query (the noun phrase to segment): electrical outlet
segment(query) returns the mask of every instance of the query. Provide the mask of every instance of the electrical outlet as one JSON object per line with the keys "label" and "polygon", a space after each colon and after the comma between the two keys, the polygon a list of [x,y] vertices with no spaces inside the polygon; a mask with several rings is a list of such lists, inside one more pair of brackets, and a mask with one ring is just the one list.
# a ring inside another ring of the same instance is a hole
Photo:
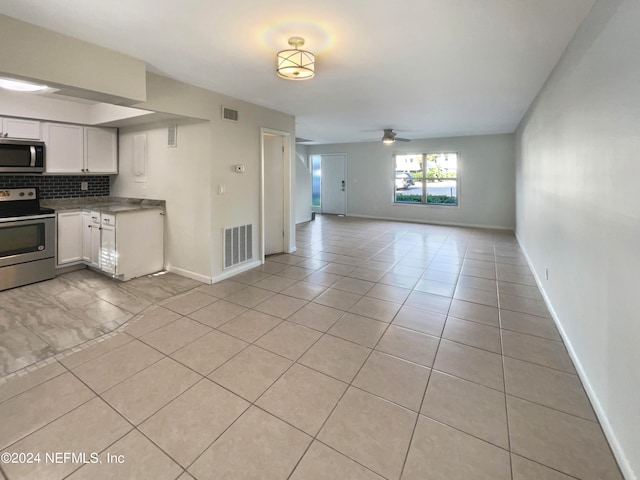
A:
{"label": "electrical outlet", "polygon": [[83,191],[88,191],[88,182],[86,181],[82,181],[80,187],[82,192]]}

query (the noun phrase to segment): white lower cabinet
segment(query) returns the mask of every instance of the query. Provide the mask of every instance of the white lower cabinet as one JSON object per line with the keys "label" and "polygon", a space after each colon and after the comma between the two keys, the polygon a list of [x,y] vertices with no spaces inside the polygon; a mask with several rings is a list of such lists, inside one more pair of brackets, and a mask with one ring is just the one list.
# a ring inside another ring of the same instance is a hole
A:
{"label": "white lower cabinet", "polygon": [[92,229],[90,211],[82,211],[82,258],[83,262],[87,263],[90,261],[91,249],[91,227]]}
{"label": "white lower cabinet", "polygon": [[164,267],[164,212],[161,208],[120,212],[114,215],[103,216],[102,227],[102,261],[107,263],[102,268],[121,280],[125,280],[161,271]]}
{"label": "white lower cabinet", "polygon": [[83,260],[83,211],[65,211],[57,214],[57,266],[64,266],[84,261]]}
{"label": "white lower cabinet", "polygon": [[58,245],[57,266],[65,266],[78,263],[84,263],[119,279],[126,280],[159,271],[164,268],[164,211],[160,209],[146,209],[121,212],[116,214],[102,213],[95,211],[71,211],[58,213]]}
{"label": "white lower cabinet", "polygon": [[100,268],[101,229],[101,217],[100,213],[93,211],[83,211],[83,260],[86,264],[96,268]]}
{"label": "white lower cabinet", "polygon": [[115,226],[103,224],[101,232],[101,242],[100,265],[100,269],[105,272],[114,275],[116,274],[117,261],[116,240],[116,231]]}

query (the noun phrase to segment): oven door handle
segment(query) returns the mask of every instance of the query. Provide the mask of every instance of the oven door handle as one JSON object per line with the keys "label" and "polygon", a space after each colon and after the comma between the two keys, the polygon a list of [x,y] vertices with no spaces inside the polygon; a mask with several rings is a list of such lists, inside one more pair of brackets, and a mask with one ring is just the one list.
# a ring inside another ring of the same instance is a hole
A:
{"label": "oven door handle", "polygon": [[31,167],[35,167],[36,161],[36,151],[35,146],[30,146],[31,163],[30,164]]}
{"label": "oven door handle", "polygon": [[55,219],[55,214],[43,214],[45,215],[40,214],[40,215],[25,216],[11,217],[0,217],[0,226],[7,226],[3,224],[8,223],[34,221],[41,221],[47,219]]}

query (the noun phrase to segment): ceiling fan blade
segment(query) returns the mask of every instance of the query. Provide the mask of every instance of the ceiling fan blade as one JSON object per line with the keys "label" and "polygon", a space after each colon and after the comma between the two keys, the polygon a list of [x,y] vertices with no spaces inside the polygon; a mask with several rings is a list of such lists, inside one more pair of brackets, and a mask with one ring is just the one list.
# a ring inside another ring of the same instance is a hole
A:
{"label": "ceiling fan blade", "polygon": [[412,140],[410,139],[395,137],[395,141],[405,142],[409,142]]}

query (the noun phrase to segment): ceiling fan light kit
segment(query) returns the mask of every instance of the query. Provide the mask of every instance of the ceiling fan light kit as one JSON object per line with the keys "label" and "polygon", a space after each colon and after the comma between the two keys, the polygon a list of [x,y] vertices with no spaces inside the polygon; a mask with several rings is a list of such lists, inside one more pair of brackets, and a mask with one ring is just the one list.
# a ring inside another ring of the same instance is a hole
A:
{"label": "ceiling fan light kit", "polygon": [[382,138],[382,142],[386,144],[390,144],[395,142],[396,133],[394,133],[392,129],[384,129],[383,137]]}
{"label": "ceiling fan light kit", "polygon": [[381,141],[385,144],[391,144],[395,142],[397,139],[397,141],[408,142],[411,140],[409,139],[401,138],[397,137],[397,133],[394,132],[393,129],[384,129],[383,131],[383,135]]}
{"label": "ceiling fan light kit", "polygon": [[293,48],[280,51],[277,55],[277,67],[276,72],[279,77],[289,80],[304,80],[311,79],[315,74],[315,54],[298,48],[305,44],[304,38],[295,36],[288,39],[288,43]]}

